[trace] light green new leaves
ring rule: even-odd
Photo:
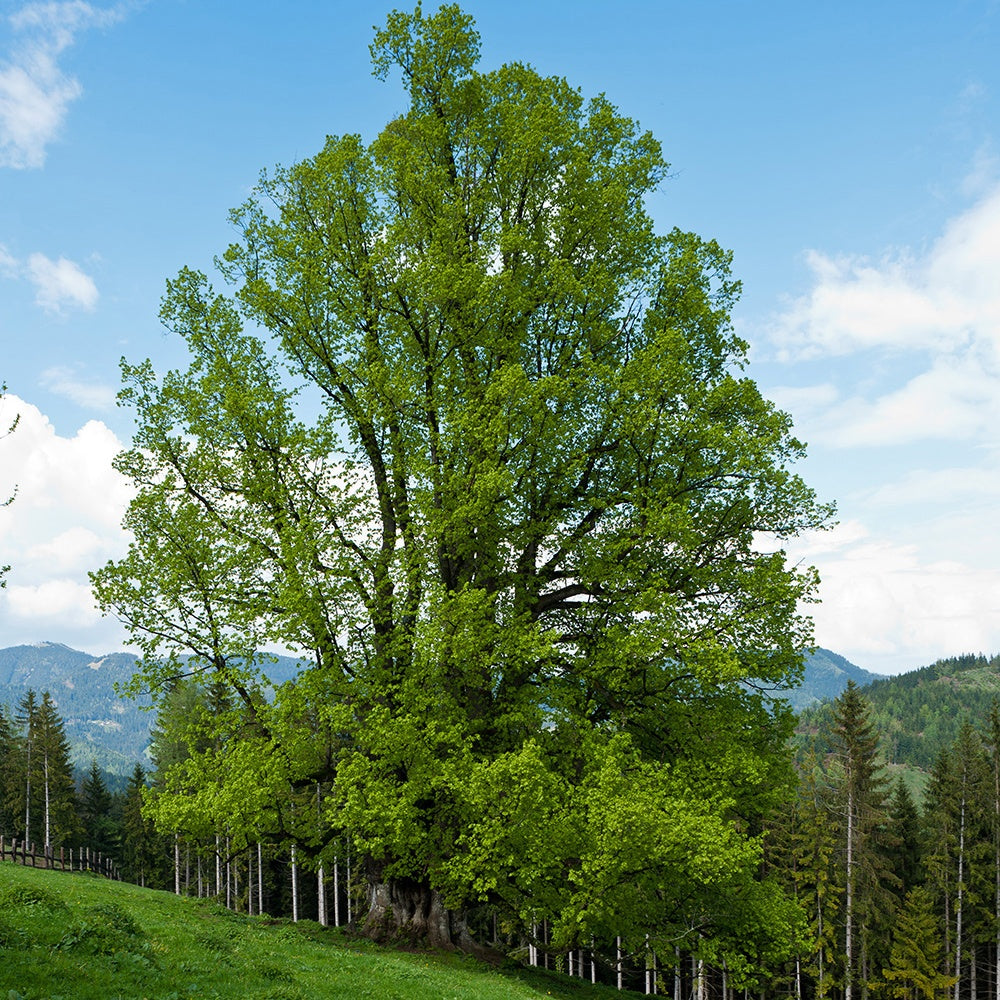
[[[99,602],[123,618],[148,656],[141,682],[164,685],[187,651],[240,708],[208,718],[208,743],[174,766],[158,808],[167,822],[196,824],[222,801],[247,829],[267,827],[316,851],[349,834],[372,879],[408,879],[460,910],[486,902],[513,928],[548,919],[563,943],[601,935],[682,935],[687,946],[753,953],[789,929],[769,888],[756,878],[759,821],[788,788],[787,717],[753,687],[794,682],[811,625],[800,609],[817,581],[757,544],[825,524],[831,512],[788,467],[803,452],[787,421],[743,374],[747,351],[729,321],[739,288],[722,247],[687,232],[657,235],[643,202],[667,176],[659,143],[602,97],[587,100],[566,82],[517,63],[480,73],[478,39],[469,17],[450,5],[432,15],[392,13],[371,48],[378,76],[400,70],[411,104],[372,141],[333,135],[313,158],[264,174],[249,200],[230,215],[237,236],[218,264],[231,292],[217,295],[203,275],[184,270],[168,287],[162,318],[190,346],[191,368],[158,379],[148,365],[126,366],[124,400],[136,409],[140,431],[118,465],[140,488],[127,520],[136,540],[125,558],[94,575]],[[300,649],[311,665],[267,706],[249,659],[256,648]],[[312,840],[290,815],[323,786]]]

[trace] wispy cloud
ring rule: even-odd
[[[40,253],[32,253],[27,260],[25,273],[36,289],[35,302],[48,313],[62,314],[70,307],[92,310],[96,305],[99,295],[95,282],[76,263],[63,257],[53,260]]]
[[[69,399],[84,408],[104,412],[110,411],[115,407],[116,391],[114,387],[81,377],[77,371],[65,366],[57,366],[45,370],[40,377],[41,384],[51,392]]]
[[[34,3],[25,6],[7,18],[14,36],[8,53],[0,61],[0,165],[20,169],[41,167],[45,161],[46,148],[57,136],[72,102],[83,93],[79,80],[64,71],[59,64],[60,57],[85,29],[110,26],[125,15],[125,7],[100,8],[79,0],[64,2]]]

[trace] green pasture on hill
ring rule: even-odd
[[[632,996],[550,972],[515,967],[495,969],[458,954],[417,954],[380,948],[310,921],[293,923],[233,914],[213,902],[196,900],[85,875],[43,871],[0,862],[0,1000],[195,1000],[306,1000],[336,998],[347,1000],[525,1000],[544,997],[595,999]]]

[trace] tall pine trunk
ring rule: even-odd
[[[960,807],[959,843],[958,848],[956,902],[955,915],[955,971],[954,1000],[959,1000],[961,982],[962,938],[964,883],[966,804],[965,776],[963,771],[962,795]]]
[[[846,854],[845,930],[845,969],[844,1000],[852,1000],[854,967],[853,932],[854,886],[854,794],[848,778],[847,817]]]
[[[47,855],[51,842],[51,822],[49,768],[48,749],[45,748],[43,760],[44,796],[44,846]]]

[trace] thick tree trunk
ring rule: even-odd
[[[363,924],[363,932],[374,940],[384,942],[392,941],[448,950],[461,950],[485,958],[495,957],[490,949],[477,943],[472,937],[463,914],[447,909],[440,894],[425,883],[405,878],[382,880],[370,876],[368,884],[368,911]]]

